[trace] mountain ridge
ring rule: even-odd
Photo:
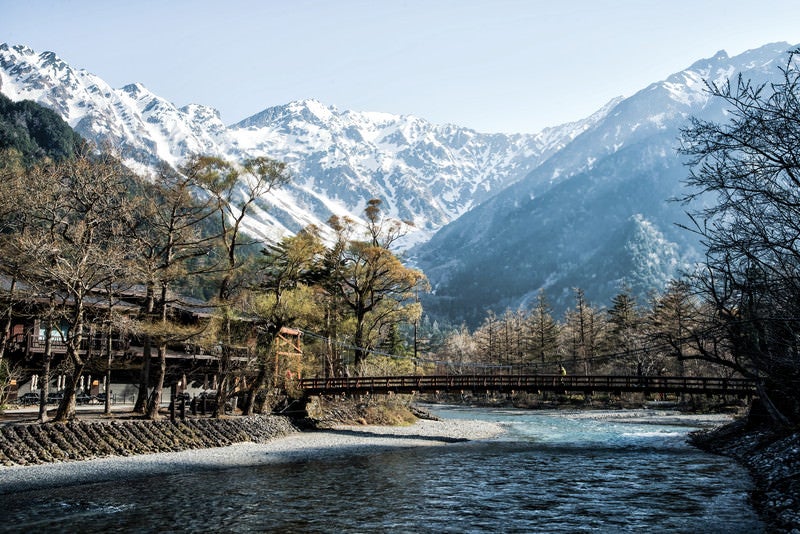
[[[147,174],[161,161],[177,167],[189,154],[202,153],[235,161],[263,155],[287,163],[294,179],[287,187],[263,200],[268,209],[247,221],[250,232],[271,241],[311,223],[324,228],[330,215],[347,216],[359,221],[370,198],[381,198],[386,215],[414,223],[408,226],[407,245],[426,240],[436,230],[527,173],[593,123],[595,117],[547,129],[539,134],[485,134],[454,125],[434,125],[418,117],[375,112],[342,111],[312,99],[269,107],[233,125],[226,126],[215,109],[194,103],[179,108],[135,82],[116,89],[86,70],[73,69],[52,52],[38,54],[26,46],[0,45],[0,90],[13,100],[30,99],[56,110],[79,134],[97,143],[117,147],[130,168]]]
[[[385,215],[411,222],[403,248],[412,262],[426,272],[435,290],[426,300],[426,310],[454,320],[480,321],[486,310],[527,304],[540,289],[549,292],[557,313],[568,309],[574,287],[583,288],[591,302],[605,303],[623,287],[630,287],[640,301],[697,260],[698,242],[675,224],[685,221],[685,207],[666,200],[680,195],[687,170],[676,152],[681,127],[693,116],[721,122],[725,118],[723,106],[709,100],[705,82],[722,83],[739,73],[763,83],[775,76],[791,45],[772,43],[731,57],[723,50],[646,87],[627,98],[618,97],[586,119],[542,130],[536,134],[488,134],[450,124],[434,125],[417,116],[342,110],[310,98],[267,108],[227,127],[215,109],[195,103],[179,108],[135,82],[116,89],[85,70],[72,69],[52,52],[37,54],[25,46],[0,45],[0,91],[14,100],[30,98],[56,110],[85,138],[115,144],[131,166],[146,172],[161,160],[177,166],[190,153],[204,153],[236,161],[261,155],[285,162],[294,176],[289,186],[262,200],[263,210],[246,222],[250,233],[272,240],[312,223],[323,228],[331,214],[358,219],[370,198],[380,198]]]
[[[549,295],[556,313],[562,313],[571,306],[574,288],[581,288],[591,302],[604,305],[618,292],[628,288],[641,303],[654,291],[663,291],[665,281],[691,268],[699,258],[697,237],[677,225],[688,224],[685,205],[668,200],[681,196],[688,169],[677,153],[680,131],[693,116],[716,121],[725,120],[722,104],[709,99],[704,80],[719,84],[741,72],[745,77],[765,82],[780,73],[777,69],[790,45],[776,42],[731,58],[723,52],[648,86],[620,102],[602,118],[526,176],[438,231],[430,240],[410,251],[416,262],[427,274],[436,293],[425,302],[427,310],[453,317],[460,308],[472,327],[483,319],[487,307],[498,312],[530,302],[541,289]],[[634,265],[633,257],[649,265]]]

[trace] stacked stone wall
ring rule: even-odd
[[[228,446],[240,442],[252,442],[261,443],[299,431],[290,418],[270,415],[219,419],[189,419],[177,422],[166,420],[155,421],[137,420],[85,420],[63,423],[29,424],[9,424],[0,426],[0,464],[8,466],[84,460],[117,455],[122,456]]]

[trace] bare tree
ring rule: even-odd
[[[19,290],[21,272],[24,266],[22,259],[15,249],[16,235],[29,225],[29,213],[20,208],[20,200],[30,192],[26,177],[28,172],[23,166],[21,154],[13,149],[0,152],[0,248],[3,252],[0,256],[0,273],[6,278],[0,286],[4,293],[0,335],[0,360],[4,359],[6,347],[10,338],[13,316],[22,303],[22,296]]]
[[[447,336],[443,346],[438,353],[439,358],[445,358],[443,363],[446,367],[448,373],[457,374],[473,373],[473,369],[472,364],[478,360],[478,348],[476,345],[475,337],[469,332],[466,326],[462,325]]]
[[[52,293],[64,313],[64,326],[61,333],[65,343],[70,368],[64,395],[56,416],[57,420],[72,419],[75,414],[75,397],[78,381],[87,363],[87,355],[83,349],[87,324],[87,310],[91,303],[91,296],[113,282],[125,279],[130,251],[125,229],[128,225],[126,219],[133,211],[125,171],[113,156],[93,154],[87,150],[74,159],[56,163],[47,162],[25,176],[36,181],[35,185],[27,184],[31,194],[20,197],[20,208],[29,214],[31,224],[15,236],[15,245],[25,266],[22,276],[30,288],[45,290]]]
[[[688,201],[702,197],[706,207],[693,210],[694,226],[689,228],[700,235],[706,248],[706,263],[695,279],[700,292],[714,307],[714,324],[722,329],[729,353],[721,357],[719,351],[699,351],[696,357],[731,367],[746,376],[758,378],[760,397],[776,421],[783,424],[800,420],[800,350],[797,340],[800,329],[800,210],[800,92],[800,50],[793,50],[781,70],[778,82],[757,84],[742,78],[721,85],[707,83],[708,93],[726,106],[727,122],[722,124],[696,119],[682,133],[682,153],[690,158],[691,169],[687,182],[692,191],[684,199]]]

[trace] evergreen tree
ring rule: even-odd
[[[298,327],[321,322],[322,307],[316,305],[315,298],[317,294],[313,287],[320,283],[323,275],[322,264],[324,248],[316,227],[311,226],[292,236],[286,237],[274,245],[267,245],[258,261],[251,283],[252,294],[248,298],[248,312],[258,317],[258,343],[259,351],[256,356],[256,375],[249,385],[242,411],[247,416],[254,412],[258,395],[269,382],[270,374],[278,380],[289,370],[295,373],[299,371],[296,366],[305,362],[286,362],[286,355],[277,354],[276,341],[284,327]],[[286,384],[272,383],[273,388]]]
[[[83,140],[57,113],[32,101],[14,102],[0,92],[0,150],[13,149],[19,152],[26,165],[30,165],[41,159],[47,158],[58,161],[74,157],[80,151]]]
[[[637,304],[629,289],[624,287],[621,293],[617,294],[612,300],[612,305],[608,312],[607,330],[605,338],[605,352],[613,356],[613,360],[620,366],[623,372],[634,372],[638,374],[646,374],[651,370],[645,368],[645,356],[643,349],[642,322]]]
[[[687,376],[689,367],[690,359],[695,353],[692,348],[692,342],[691,333],[697,329],[700,310],[698,304],[691,293],[691,288],[688,282],[673,280],[668,285],[664,294],[655,299],[649,321],[650,325],[648,329],[660,349],[665,352],[665,362],[670,361],[675,363],[671,370],[666,364],[663,369],[679,376]]]

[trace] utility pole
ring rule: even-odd
[[[418,374],[417,373],[417,356],[418,352],[417,329],[417,320],[415,320],[413,326],[413,331],[414,337],[413,344],[413,353],[414,375]]]

